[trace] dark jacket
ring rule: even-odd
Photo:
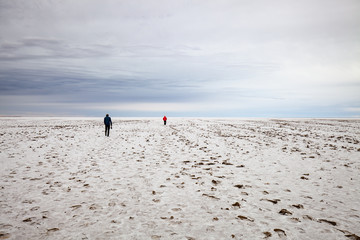
[[[104,124],[110,126],[112,126],[112,122],[110,117],[108,116],[107,115],[104,119]]]

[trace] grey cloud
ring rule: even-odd
[[[194,90],[192,86],[187,86],[185,83],[154,79],[144,79],[124,77],[108,78],[101,78],[90,75],[77,73],[78,74],[63,72],[63,70],[47,69],[38,70],[28,69],[17,69],[15,70],[4,70],[0,72],[0,93],[3,95],[19,95],[48,96],[50,100],[52,95],[61,95],[65,98],[61,101],[92,102],[90,101],[109,102],[133,102],[152,101],[159,102],[164,101],[168,102],[181,101],[190,101],[202,97],[199,91]]]
[[[55,48],[63,44],[62,43],[60,40],[52,39],[31,38],[26,38],[24,39],[23,39],[20,45],[31,47],[36,47],[51,48]]]
[[[53,39],[29,38],[25,38],[18,42],[6,43],[0,44],[0,61],[8,61],[12,60],[14,61],[30,59],[55,59],[68,58],[72,59],[85,58],[93,58],[111,56],[113,51],[113,47],[101,45],[97,44],[84,46],[78,45],[71,45],[64,41]]]

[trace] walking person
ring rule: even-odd
[[[112,122],[110,116],[109,118],[109,114],[106,114],[106,117],[104,118],[105,130],[105,136],[108,136],[109,138],[110,127],[112,130]]]
[[[167,117],[165,116],[163,117],[164,125],[166,125]]]

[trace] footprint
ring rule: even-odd
[[[268,199],[262,199],[259,201],[265,201],[263,200],[267,201],[272,202],[270,203],[276,204],[280,201],[282,200],[278,199],[272,199],[274,200]]]
[[[235,203],[231,205],[234,207],[236,207],[240,208],[241,206],[239,202],[235,202]]]
[[[278,235],[280,238],[285,238],[286,236],[286,234],[284,230],[280,229],[274,229],[274,230]]]
[[[0,239],[7,239],[11,237],[12,236],[8,233],[2,232],[0,232]]]
[[[296,204],[292,205],[294,207],[299,209],[303,209],[304,208],[302,204],[297,204],[295,205]]]
[[[314,218],[308,215],[304,215],[303,218],[304,219],[305,219],[309,220],[314,221]]]
[[[24,219],[23,222],[31,222],[36,218],[33,217],[29,217],[31,218]]]
[[[83,206],[81,205],[74,205],[70,207],[74,209],[73,210],[77,209]]]
[[[48,233],[52,232],[59,231],[59,228],[50,228],[52,229],[47,229],[47,231]]]
[[[334,226],[338,225],[337,224],[336,222],[324,219],[319,219],[318,222],[325,222]]]
[[[254,222],[254,219],[249,218],[244,216],[243,216],[240,215],[236,217],[239,218],[241,220],[247,220],[251,222]]]
[[[37,206],[32,208],[31,207],[30,211],[36,211],[41,207]]]
[[[265,233],[265,238],[268,238],[272,236],[273,235],[269,232],[263,232],[264,235]]]
[[[284,215],[288,215],[286,216],[291,215],[293,214],[289,211],[285,209],[281,209],[283,210],[280,210],[279,214]]]

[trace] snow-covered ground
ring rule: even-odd
[[[109,137],[104,136],[103,119],[31,118],[0,118],[0,133],[0,239],[212,239],[360,239],[360,120],[278,119],[168,119],[168,125],[164,126],[161,119],[113,119],[114,125]]]

